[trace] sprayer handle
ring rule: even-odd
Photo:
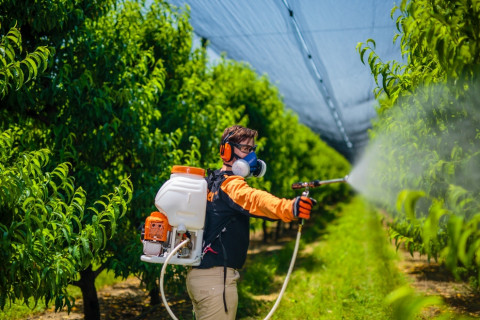
[[[302,192],[302,196],[307,197],[309,196],[309,190],[308,185],[305,190]],[[300,220],[299,222],[300,226],[303,226],[305,221],[305,219],[298,219]]]

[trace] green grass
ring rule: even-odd
[[[34,307],[33,299],[31,299],[28,306],[20,301],[10,305],[8,302],[3,311],[0,311],[0,319],[18,320],[22,319],[26,319],[28,315],[42,312],[55,304],[52,301],[47,308],[45,305],[44,300],[39,301],[36,307]],[[95,285],[98,290],[106,286],[122,281],[122,278],[115,278],[114,273],[105,270],[99,274],[95,281]],[[76,299],[82,298],[82,296],[80,288],[70,285],[68,289],[71,295]]]
[[[384,301],[389,292],[407,283],[395,267],[397,256],[389,241],[377,212],[366,207],[360,199],[354,198],[350,203],[340,205],[332,211],[317,213],[317,218],[309,223],[304,229],[301,248],[287,289],[280,305],[272,319],[390,319],[391,311]],[[277,252],[250,257],[240,284],[240,302],[238,315],[240,319],[256,319],[265,317],[273,306],[274,300],[267,302],[255,298],[255,295],[271,295],[276,298],[285,277],[293,250],[294,242],[285,249]],[[332,219],[332,215],[339,217]]]

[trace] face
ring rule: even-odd
[[[255,143],[254,138],[248,138],[250,139],[245,139],[240,142],[239,144],[235,145],[234,146],[234,151],[240,158],[244,158],[246,156],[255,149]]]

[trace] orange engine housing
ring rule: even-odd
[[[168,236],[168,231],[172,231],[172,227],[169,225],[167,216],[160,212],[152,212],[150,216],[146,218],[145,225],[145,233],[144,238],[145,240],[165,242]]]

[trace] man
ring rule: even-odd
[[[220,155],[223,160],[222,169],[211,172],[207,177],[208,187],[207,205],[204,238],[204,254],[200,265],[189,270],[187,277],[187,288],[193,304],[196,319],[235,319],[238,303],[238,299],[236,282],[239,278],[238,270],[242,268],[245,262],[249,243],[250,217],[257,217],[270,220],[280,220],[287,222],[300,218],[309,219],[314,200],[308,197],[299,196],[291,200],[278,198],[267,192],[252,188],[245,181],[246,176],[262,176],[267,168],[264,162],[256,158],[255,149],[255,139],[257,135],[257,131],[237,125],[225,129],[221,139]]]

